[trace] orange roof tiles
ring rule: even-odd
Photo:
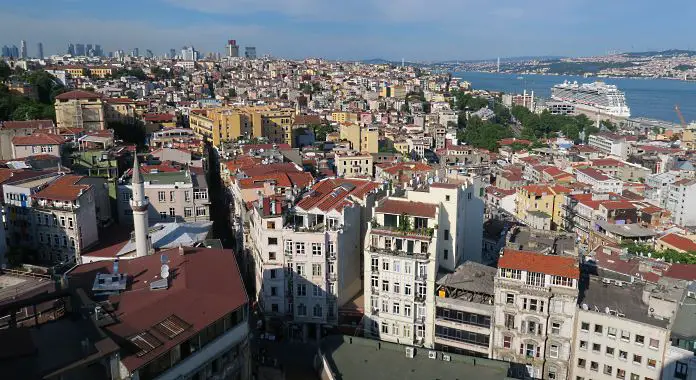
[[[27,121],[7,121],[0,123],[0,129],[21,129],[26,128],[43,129],[47,129],[54,128],[54,124],[52,120],[29,120]]]
[[[575,279],[579,279],[580,272],[578,262],[576,258],[566,256],[546,255],[535,252],[515,250],[506,248],[500,258],[498,264],[498,268],[503,268],[520,270],[532,272],[536,272],[566,277]]]
[[[101,99],[102,95],[93,92],[81,90],[73,90],[75,91],[70,91],[59,95],[54,98],[57,100],[70,100],[91,99]]]
[[[437,206],[433,204],[403,200],[392,199],[384,199],[378,207],[377,207],[375,211],[381,213],[385,213],[398,215],[405,214],[418,217],[434,218],[436,214]]]
[[[678,235],[673,233],[670,233],[658,239],[660,241],[666,244],[668,244],[680,250],[687,251],[687,252],[696,251],[696,243],[689,239],[683,236]]]
[[[60,177],[52,182],[42,190],[33,195],[34,198],[62,201],[74,201],[85,191],[92,187],[89,185],[79,185],[76,183],[85,177],[75,175],[65,175]]]
[[[65,142],[64,138],[60,136],[41,133],[37,133],[27,136],[16,136],[12,138],[12,144],[16,146],[23,146],[46,145],[59,145]]]
[[[313,186],[310,193],[297,203],[296,207],[304,210],[308,210],[316,207],[325,212],[333,209],[340,211],[347,205],[351,203],[347,200],[349,196],[353,196],[362,199],[370,192],[380,187],[379,183],[367,180],[334,178],[336,179],[326,179]],[[352,187],[344,185],[351,185]]]

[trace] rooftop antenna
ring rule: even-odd
[[[166,279],[169,277],[169,265],[168,267],[169,260],[166,254],[162,254],[160,257],[161,265],[161,269],[160,274],[161,278]]]

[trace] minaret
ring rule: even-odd
[[[137,153],[135,155],[132,177],[132,197],[130,203],[133,213],[135,241],[136,243],[136,257],[142,257],[147,256],[150,252],[151,243],[149,233],[148,212],[149,202],[146,198],[144,192],[144,183],[139,168]]]

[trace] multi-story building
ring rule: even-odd
[[[336,169],[336,173],[341,176],[350,177],[373,177],[374,171],[373,156],[369,154],[359,154],[353,153],[339,154],[337,153],[334,158]]]
[[[609,176],[598,170],[591,167],[577,169],[575,172],[576,176],[578,182],[584,183],[592,186],[593,193],[612,193],[621,194],[623,191],[623,182],[620,180]]]
[[[520,220],[534,228],[539,229],[558,229],[562,224],[563,217],[562,210],[563,203],[565,200],[565,195],[570,193],[572,189],[558,185],[551,186],[547,185],[528,185],[517,189],[516,208],[516,217]]]
[[[61,175],[55,172],[51,172],[42,176],[29,178],[25,180],[5,183],[3,187],[5,202],[5,213],[7,217],[7,233],[10,245],[28,247],[37,251],[37,260],[48,263],[81,263],[80,255],[83,251],[99,241],[95,193],[91,185],[81,183],[84,177],[73,175]]]
[[[101,95],[83,90],[75,90],[55,96],[55,103],[56,123],[58,128],[83,128],[89,130],[101,130],[105,129],[105,113],[104,104]]]
[[[644,289],[641,285],[591,276],[582,281],[578,303],[573,344],[573,358],[569,364],[572,375],[569,379],[660,379],[666,350],[670,346],[669,329],[670,318],[654,317],[654,305],[650,305],[645,301]],[[657,302],[664,308],[663,302]]]
[[[356,123],[344,122],[346,123],[341,123],[340,130],[340,139],[349,141],[353,150],[363,153],[378,153],[378,139],[379,139],[377,126],[372,125],[363,127]]]
[[[696,180],[692,179],[683,179],[672,183],[669,187],[666,204],[666,209],[672,213],[673,222],[681,226],[696,226]]]
[[[7,121],[0,123],[0,160],[11,160],[13,157],[13,149],[12,142],[14,137],[23,136],[29,136],[37,132],[48,133],[55,133],[55,126],[52,120],[30,120],[28,121]]]
[[[588,139],[588,145],[597,149],[606,154],[616,156],[624,160],[628,157],[629,151],[629,146],[626,140],[626,138],[615,134],[607,133],[591,134]]]
[[[338,308],[347,303],[361,291],[361,255],[363,232],[361,227],[366,213],[371,211],[376,199],[381,196],[379,183],[363,180],[327,179],[317,184],[291,208],[284,205],[285,196],[261,196],[250,211],[249,218],[248,246],[254,259],[255,271],[255,293],[260,308],[268,318],[290,318],[291,323],[298,327],[304,336],[317,334],[321,331],[318,327],[337,326],[339,319]]]
[[[247,106],[245,107],[232,107],[210,108],[192,111],[189,116],[190,125],[196,135],[202,138],[209,138],[214,146],[220,147],[221,142],[233,141],[242,138],[247,139],[265,137],[272,143],[293,145],[293,122],[294,110],[269,106]]]
[[[107,98],[105,101],[105,118],[106,122],[113,122],[132,123],[135,121],[136,113],[136,103],[134,100],[127,98]]]
[[[494,280],[497,269],[471,261],[467,261],[452,273],[448,273],[437,281],[437,296],[435,300],[435,311],[434,348],[441,351],[487,358],[491,357],[492,351],[491,339],[494,325],[493,319],[495,310],[494,301]]]
[[[364,327],[366,333],[384,340],[433,347],[435,275],[440,267],[452,270],[466,260],[481,261],[483,201],[477,198],[474,183],[463,185],[434,184],[426,191],[407,191],[403,197],[388,197],[379,202],[374,209],[374,217],[368,228],[365,244],[364,269],[365,318]]]
[[[148,212],[150,220],[162,222],[169,221],[185,221],[190,222],[210,220],[210,204],[208,196],[208,187],[204,174],[198,174],[190,169],[180,169],[173,167],[167,167],[166,171],[160,171],[162,168],[142,166],[140,170],[144,181],[145,193],[149,201],[150,206]],[[117,207],[120,223],[131,224],[133,220],[130,202],[133,193],[130,181],[133,171],[128,171],[120,180],[118,186],[118,198]]]
[[[580,276],[578,261],[577,257],[548,255],[533,252],[505,249],[498,262],[498,271],[495,281],[495,305],[493,347],[493,358],[524,365],[524,373],[517,374],[534,378],[553,379],[568,379],[572,370],[569,366],[571,356],[572,342]]]
[[[50,155],[56,157],[61,157],[61,146],[65,143],[65,139],[58,135],[39,133],[35,133],[28,136],[16,136],[12,138],[12,159],[21,159],[36,155]]]

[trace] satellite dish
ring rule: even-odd
[[[167,264],[163,264],[161,267],[161,274],[160,272],[161,277],[165,279],[169,277],[169,267]]]

